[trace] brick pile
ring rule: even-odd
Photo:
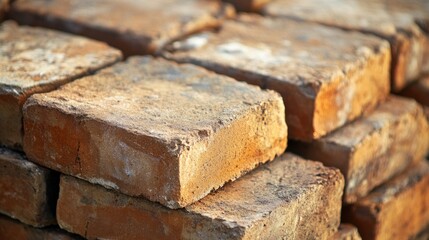
[[[385,239],[426,239],[429,235],[429,163],[423,160],[429,152],[429,5],[423,0],[393,0],[388,3],[382,0],[324,0],[317,4],[310,0],[296,1],[240,0],[172,0],[152,1],[16,0],[11,3],[0,1],[0,42],[0,239]]]

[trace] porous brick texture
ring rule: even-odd
[[[425,161],[420,161],[419,163],[411,167],[398,176],[378,188],[366,197],[344,210],[345,217],[346,221],[350,222],[357,226],[363,239],[410,239],[418,234],[423,229],[429,225],[429,195],[427,191],[429,186],[429,164]]]
[[[0,215],[0,239],[9,240],[84,240],[80,236],[73,234],[67,232],[56,227],[36,228],[19,222],[15,220],[9,218],[5,216]]]
[[[339,225],[343,182],[342,176],[338,170],[325,167],[320,163],[304,160],[290,154],[285,154],[274,161],[266,164],[199,201],[183,209],[172,210],[143,199],[129,197],[69,176],[61,176],[60,193],[57,211],[58,220],[61,227],[90,239],[238,239],[327,239],[333,235]]]
[[[143,196],[172,208],[183,207],[203,197],[226,182],[235,179],[259,164],[273,159],[286,149],[287,131],[284,115],[284,107],[281,97],[273,91],[267,91],[209,72],[202,68],[190,65],[180,65],[165,60],[146,57],[135,57],[101,71],[95,75],[77,80],[50,93],[33,95],[24,106],[25,151],[30,159],[40,164],[64,173],[76,176],[134,196]]]
[[[429,75],[423,77],[417,81],[411,84],[400,93],[403,97],[404,96],[415,99],[417,101],[421,104],[427,107],[429,107]]]
[[[0,148],[0,212],[24,223],[38,227],[50,225],[56,223],[55,216],[55,205],[58,195],[59,175],[50,170],[30,162],[21,154],[4,148]]]
[[[338,230],[331,239],[334,240],[362,240],[361,236],[359,234],[358,229],[354,226],[350,224],[340,224]]]
[[[127,55],[155,53],[161,49],[166,44],[174,40],[205,29],[220,27],[222,18],[232,16],[234,13],[231,7],[223,6],[220,1],[202,0],[184,0],[180,1],[172,0],[141,1],[127,0],[93,0],[89,3],[85,0],[21,0],[14,2],[11,6],[11,17],[20,23],[55,28],[107,42],[111,45],[120,49]]]
[[[5,22],[0,27],[0,144],[17,149],[22,148],[22,107],[27,98],[33,93],[46,92],[54,89],[61,85],[113,63],[121,59],[121,53],[105,44],[80,37],[44,29],[19,26],[12,22]]]
[[[299,23],[282,19],[276,19],[262,18],[255,15],[241,15],[238,21],[226,21],[219,33],[213,34],[208,33],[190,37],[182,41],[173,43],[170,50],[175,52],[164,54],[169,58],[181,62],[187,62],[203,66],[216,72],[220,73],[279,92],[283,97],[286,108],[286,120],[288,125],[290,138],[308,141],[319,138],[366,112],[372,110],[376,104],[385,99],[389,91],[389,71],[390,55],[388,43],[380,39],[355,32],[345,32],[341,30],[308,23]]]
[[[351,203],[366,195],[373,189],[390,178],[406,169],[408,165],[421,160],[429,152],[429,125],[421,106],[413,100],[400,97],[390,96],[387,100],[379,105],[372,113],[353,122],[324,137],[311,143],[295,142],[290,148],[306,158],[323,162],[326,166],[332,166],[340,169],[346,179],[344,199],[346,203]]]
[[[318,5],[311,0],[293,1],[295,0],[278,0],[268,4],[264,10],[265,14],[270,16],[283,17],[314,22],[349,30],[355,30],[379,36],[390,41],[392,53],[392,90],[397,92],[404,88],[407,84],[417,79],[422,72],[429,71],[429,36],[428,31],[419,27],[428,22],[423,19],[428,19],[429,5],[428,1],[413,0],[409,1],[401,0],[388,1],[380,0],[326,0],[318,1]],[[417,22],[424,23],[419,25]],[[419,15],[421,18],[416,19]]]
[[[225,2],[231,3],[238,11],[253,12],[260,12],[260,10],[269,2],[273,0],[222,0]]]

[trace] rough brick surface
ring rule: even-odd
[[[411,84],[400,93],[401,95],[412,98],[416,100],[423,105],[429,107],[429,75],[428,75],[415,82]]]
[[[11,17],[21,23],[50,27],[86,36],[106,42],[124,51],[125,55],[154,53],[159,50],[167,43],[173,40],[204,29],[219,27],[223,15],[231,14],[232,8],[223,8],[219,1],[199,0],[184,0],[180,1],[172,0],[143,1],[125,0],[120,1],[114,0],[93,0],[89,3],[85,0],[59,0],[55,1],[45,0],[20,0],[11,5]]]
[[[50,91],[61,85],[81,76],[113,63],[121,58],[120,52],[101,43],[83,38],[40,28],[19,27],[12,22],[7,22],[0,26],[0,145],[16,148],[21,148],[22,140],[22,106],[28,97],[34,93]]]
[[[397,92],[401,90],[410,82],[414,80],[424,71],[429,71],[429,36],[426,31],[421,29],[416,22],[415,15],[419,12],[419,16],[424,14],[422,11],[415,11],[415,9],[426,9],[426,16],[429,11],[428,5],[421,1],[423,7],[420,6],[412,7],[418,1],[409,1],[397,0],[393,1],[375,0],[351,0],[347,1],[339,0],[326,0],[320,1],[316,4],[311,0],[296,1],[292,0],[278,0],[268,4],[264,12],[269,15],[285,17],[315,22],[337,27],[345,29],[356,30],[377,35],[389,40],[392,47],[392,89]],[[402,1],[402,5],[398,3]]]
[[[359,234],[358,230],[355,226],[348,224],[340,224],[338,230],[331,239],[334,240],[362,240],[361,236]]]
[[[225,2],[231,3],[238,11],[255,12],[259,12],[267,3],[271,1],[272,0],[222,0]]]
[[[426,154],[429,149],[429,126],[422,109],[415,101],[404,98],[391,96],[385,102],[381,104],[370,114],[353,122],[322,138],[311,143],[301,143],[297,142],[291,145],[292,150],[307,158],[323,162],[325,165],[339,168],[345,177],[346,181],[344,198],[346,203],[351,203],[364,196],[371,190],[396,174],[402,171],[411,163],[421,160]]]
[[[320,163],[303,160],[291,154],[286,154],[273,161],[260,167],[256,170],[229,184],[199,201],[183,209],[173,210],[165,208],[155,203],[142,199],[129,197],[86,182],[73,177],[61,176],[60,195],[57,212],[60,226],[69,231],[77,233],[90,239],[100,238],[115,239],[206,239],[326,239],[333,235],[339,224],[343,181],[342,177],[338,170],[325,167]]]
[[[429,186],[429,164],[425,161],[421,161],[405,171],[405,172],[391,180],[377,189],[366,197],[362,199],[347,209],[345,209],[346,221],[350,222],[357,226],[363,239],[408,239],[413,236],[429,225],[429,195],[427,191]]]
[[[47,167],[116,189],[130,195],[143,196],[173,208],[185,206],[205,196],[212,190],[252,169],[258,164],[271,160],[285,150],[287,137],[282,98],[274,91],[264,91],[256,87],[221,76],[192,65],[180,65],[160,59],[135,57],[102,71],[95,75],[78,80],[50,93],[33,95],[24,106],[25,150],[29,158]]]
[[[194,36],[185,40],[172,44],[172,48],[178,52],[171,54],[166,53],[167,57],[182,62],[190,62],[253,84],[257,84],[269,89],[273,89],[282,94],[286,108],[286,117],[289,130],[289,136],[294,139],[309,140],[320,137],[326,134],[374,107],[377,103],[386,98],[389,91],[389,71],[390,55],[388,43],[377,38],[357,33],[347,32],[314,24],[299,23],[282,19],[276,20],[247,15],[242,15],[239,21],[226,21],[219,33]]]
[[[8,240],[70,240],[83,240],[79,235],[71,234],[59,229],[58,227],[36,228],[26,225],[14,220],[4,216],[0,215],[0,239]]]
[[[55,204],[58,193],[58,175],[47,169],[39,166],[26,160],[23,155],[0,147],[0,212],[20,221],[37,227],[50,225],[56,223],[55,216]]]

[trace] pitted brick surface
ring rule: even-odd
[[[134,196],[143,196],[172,208],[183,207],[205,196],[212,190],[252,169],[258,164],[271,160],[285,150],[287,135],[282,98],[277,93],[261,90],[257,87],[238,82],[191,65],[180,65],[160,59],[136,57],[103,70],[94,76],[83,78],[50,93],[34,95],[26,102],[24,115],[25,133],[25,150],[30,159],[50,168],[89,180]]]
[[[201,30],[219,27],[222,18],[233,14],[230,7],[224,6],[219,1],[201,0],[184,0],[180,1],[172,0],[143,1],[125,0],[120,1],[112,0],[93,0],[89,2],[85,0],[20,0],[11,5],[11,17],[21,23],[55,28],[104,41],[122,50],[127,55],[154,53],[162,49],[164,45],[174,40]]]
[[[22,106],[30,94],[50,91],[61,85],[113,63],[122,58],[119,51],[109,47],[105,44],[79,37],[44,29],[19,26],[12,22],[5,22],[0,27],[0,144],[20,149],[22,142]]]
[[[248,15],[242,15],[238,21],[226,21],[219,33],[196,35],[182,41],[173,43],[170,50],[177,52],[164,54],[169,58],[181,62],[188,62],[203,66],[216,72],[231,76],[237,79],[278,91],[283,97],[286,108],[286,116],[290,138],[308,141],[322,136],[339,127],[362,114],[373,109],[375,105],[386,98],[389,91],[389,71],[390,55],[388,43],[380,39],[355,32],[347,32],[314,24],[299,23],[282,19],[277,20]]]
[[[59,223],[61,227],[91,239],[100,238],[116,239],[120,237],[126,239],[169,239],[174,238],[189,239],[326,239],[333,235],[339,224],[343,181],[342,177],[338,170],[325,167],[320,163],[303,160],[291,154],[286,154],[271,162],[266,164],[195,203],[183,209],[172,210],[142,199],[134,198],[112,192],[103,188],[72,177],[63,176],[61,180],[60,197],[58,204],[58,213]]]
[[[358,199],[365,196],[374,188],[402,171],[410,164],[421,160],[429,150],[429,126],[423,110],[415,101],[403,98],[391,96],[385,102],[381,104],[369,115],[355,121],[322,138],[311,143],[294,143],[290,148],[307,158],[323,162],[325,165],[340,168],[346,180],[345,195],[345,202],[349,203],[354,202]]]

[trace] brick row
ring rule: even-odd
[[[268,4],[264,11],[265,15],[280,17],[284,17],[314,22],[349,30],[355,30],[376,35],[388,40],[391,44],[392,56],[392,90],[397,92],[404,88],[407,84],[415,80],[423,72],[429,71],[429,37],[427,29],[429,7],[428,2],[416,0],[409,1],[403,0],[388,1],[380,0],[352,0],[348,1],[338,0],[324,0],[315,5],[313,0],[298,1],[288,0],[279,0]]]
[[[286,120],[288,125],[290,138],[307,141],[319,138],[366,112],[371,111],[376,105],[387,97],[389,90],[389,73],[390,53],[388,43],[378,38],[354,32],[349,32],[308,23],[302,23],[281,19],[276,20],[249,15],[241,15],[237,21],[225,21],[221,30],[215,34],[200,34],[172,44],[170,50],[174,53],[165,53],[166,57],[175,61],[191,63],[203,66],[209,69],[261,87],[275,90],[281,94],[284,100],[286,108]]]
[[[122,50],[125,55],[146,54],[153,54],[162,49],[164,45],[174,40],[201,30],[219,27],[223,17],[233,16],[234,10],[223,5],[219,1],[199,0],[187,0],[177,1],[173,0],[139,1],[93,0],[89,3],[84,0],[21,0],[15,2],[11,5],[10,16],[20,23],[40,26],[58,29],[76,34],[85,36],[109,43],[109,44]]]
[[[408,165],[421,160],[429,152],[429,125],[422,109],[415,101],[399,97],[390,96],[386,101],[382,103],[370,114],[353,122],[322,138],[311,143],[296,142],[291,145],[291,150],[307,158],[323,162],[326,166],[332,166],[340,169],[346,179],[344,199],[345,203],[351,203],[367,195],[370,191],[390,178],[406,169]]]
[[[104,239],[178,239],[326,239],[333,235],[339,224],[343,183],[343,178],[338,170],[325,167],[320,163],[303,160],[296,156],[286,153],[274,161],[261,166],[256,170],[227,185],[199,201],[183,209],[174,210],[165,208],[155,203],[142,199],[129,197],[69,176],[61,176],[60,191],[57,213],[59,223],[62,228],[81,235],[89,239],[99,238]]]
[[[1,73],[0,84],[0,145],[18,149],[22,149],[22,107],[27,98],[34,93],[46,92],[54,89],[61,85],[113,63],[121,59],[121,53],[105,44],[79,37],[40,28],[20,27],[12,22],[5,22],[0,27],[0,69]]]
[[[257,87],[238,82],[191,65],[179,65],[165,60],[146,57],[134,57],[105,69],[92,76],[82,78],[49,93],[32,95],[24,105],[24,149],[30,159],[46,167],[121,191],[132,196],[142,196],[172,208],[183,207],[203,197],[226,182],[237,178],[261,163],[271,160],[285,150],[287,137],[282,98],[274,91],[263,91]]]

